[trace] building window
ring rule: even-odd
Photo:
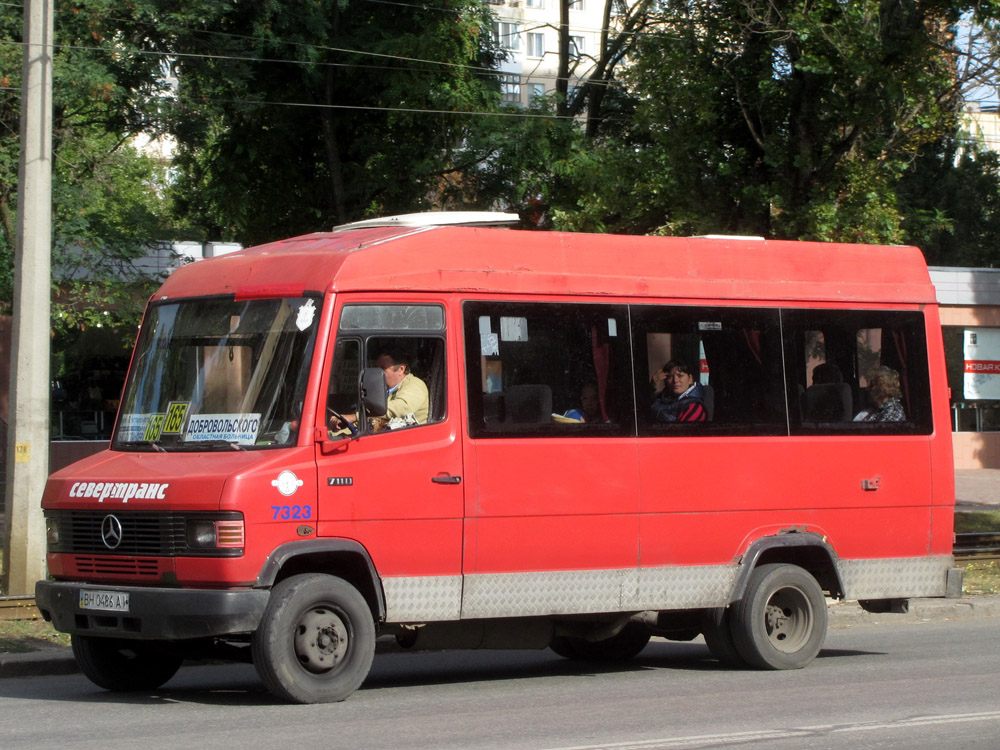
[[[580,11],[584,10],[584,0],[570,0],[569,5],[569,10],[580,10]]]
[[[503,49],[516,52],[520,50],[520,28],[518,24],[506,22],[494,22],[492,25],[492,31],[495,43]]]
[[[578,59],[584,55],[585,49],[583,36],[570,36],[569,43],[569,54],[571,59]]]
[[[545,41],[543,32],[527,33],[527,56],[535,58],[540,58],[544,56],[545,52]]]
[[[502,101],[512,103],[519,103],[521,98],[521,92],[520,75],[500,75],[500,81]]]
[[[543,98],[545,95],[545,88],[544,84],[540,83],[532,83],[529,85],[530,91],[530,96],[532,100],[537,99]]]
[[[544,9],[544,0],[526,0],[526,7],[531,8],[540,9]]]

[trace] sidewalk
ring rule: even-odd
[[[829,603],[829,628],[842,629],[858,626],[871,626],[907,622],[945,621],[984,617],[1000,617],[1000,595],[981,595],[977,596],[966,596],[960,599],[911,599],[908,614],[871,614],[861,609],[857,602],[847,602],[833,601]],[[77,674],[79,670],[69,647],[54,647],[34,652],[19,654],[0,654],[0,679],[5,678]],[[393,641],[382,638],[377,645],[376,653],[386,653],[398,650]]]
[[[956,510],[1000,510],[1000,469],[956,469],[955,473],[956,491]]]

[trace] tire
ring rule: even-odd
[[[802,568],[787,564],[766,564],[755,569],[751,575],[744,597],[731,607],[730,627],[734,644],[739,655],[748,665],[763,669],[798,669],[804,667],[816,657],[824,641],[828,622],[827,608],[823,592],[815,578]]]
[[[730,622],[730,608],[706,609],[703,619],[702,632],[705,642],[713,656],[724,666],[733,667],[745,667],[746,663],[740,655],[733,640]]]
[[[600,641],[588,641],[582,638],[566,636],[555,636],[549,647],[557,654],[565,658],[583,661],[600,662],[624,661],[632,658],[642,651],[649,641],[651,636],[647,628],[636,623],[629,623],[616,635]]]
[[[71,640],[73,654],[83,674],[98,686],[111,691],[124,692],[153,690],[165,683],[177,672],[183,660],[183,654],[177,646],[168,642],[105,638],[77,635],[72,635]]]
[[[374,655],[376,635],[372,614],[366,601],[358,590],[342,579],[328,575],[307,574],[289,577],[274,586],[261,623],[252,638],[251,647],[255,668],[264,685],[278,697],[295,703],[322,703],[342,701],[358,689],[368,675]]]

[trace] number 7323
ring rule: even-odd
[[[312,513],[312,509],[310,505],[285,505],[283,506],[271,506],[273,513],[273,520],[306,520],[311,519]]]

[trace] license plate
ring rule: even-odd
[[[104,591],[96,590],[80,590],[79,605],[81,609],[120,612],[129,612],[129,594],[125,592]]]

